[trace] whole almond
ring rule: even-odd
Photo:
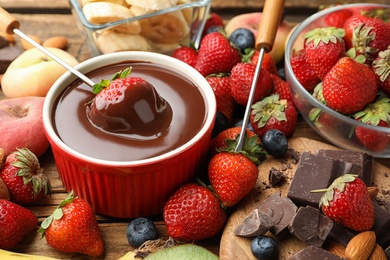
[[[21,44],[24,49],[27,50],[33,48],[34,46],[24,39],[22,37],[21,42]],[[43,43],[42,42],[40,38],[34,35],[28,35],[29,37],[30,38],[39,44]]]
[[[52,37],[44,41],[42,45],[45,47],[50,47],[62,49],[65,50],[68,44],[68,41],[66,37],[62,36],[54,36],[56,37]]]
[[[375,200],[379,192],[379,188],[372,186],[368,187],[367,189],[370,196],[371,200]]]
[[[343,245],[339,243],[331,241],[328,241],[324,247],[327,251],[329,251],[334,254],[340,256],[342,258],[346,258],[345,253],[346,247]]]
[[[368,259],[371,260],[387,260],[387,258],[386,254],[383,249],[379,244],[376,244],[371,254]]]
[[[376,236],[374,232],[375,231],[365,231],[358,234],[352,238],[349,242],[346,247],[345,254],[346,258],[350,260],[363,260],[368,259],[368,258],[371,254],[376,244]]]

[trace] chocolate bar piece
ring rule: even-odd
[[[256,236],[265,234],[273,226],[273,222],[270,216],[256,208],[249,214],[235,230],[234,233],[239,236],[250,237],[254,237]]]
[[[282,237],[283,236],[289,234],[288,229],[288,225],[295,215],[298,208],[289,198],[280,196],[280,192],[275,192],[265,199],[259,204],[257,208],[270,216],[273,222],[273,226],[271,227],[270,232],[276,236],[278,235]]]
[[[10,45],[0,49],[0,74],[4,74],[8,67],[14,59],[18,57],[23,51],[23,49],[14,45]]]
[[[296,253],[288,258],[290,260],[300,260],[317,259],[336,260],[342,260],[343,258],[323,249],[319,247],[313,246],[309,246]]]
[[[373,202],[373,204],[375,211],[375,218],[374,225],[371,229],[376,233],[377,243],[380,245],[384,248],[390,246],[390,213],[381,207],[375,202]]]
[[[333,226],[328,236],[328,238],[343,245],[343,246],[347,246],[348,242],[359,232],[355,231],[354,231],[336,222],[333,222]]]
[[[331,230],[333,226],[333,221],[328,217],[322,213],[318,210],[320,209],[309,206],[304,207],[300,207],[288,227],[290,233],[300,240],[308,244],[320,247],[324,242]]]
[[[324,193],[321,192],[311,192],[312,190],[323,189],[327,188],[345,169],[342,161],[332,159],[332,158],[314,154],[307,152],[303,152],[292,181],[291,182],[287,196],[289,198],[298,206],[304,206],[309,205],[313,207],[318,207],[320,199]]]
[[[351,173],[357,174],[365,183],[368,187],[372,185],[373,174],[374,160],[373,156],[366,154],[367,153],[345,150],[331,150],[321,149],[318,151],[318,155],[324,156],[343,161],[351,164],[356,166],[361,169],[351,169]]]

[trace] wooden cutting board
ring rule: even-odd
[[[258,203],[277,191],[281,191],[281,196],[286,196],[289,186],[296,169],[297,165],[288,155],[287,158],[282,160],[277,160],[269,157],[259,165],[259,177],[255,189],[245,198],[239,203],[230,216],[221,237],[220,248],[220,260],[251,259],[256,259],[252,254],[250,248],[251,239],[237,236],[233,233],[236,228],[249,213],[251,213]],[[305,138],[289,138],[289,147],[294,150],[300,153],[305,152],[317,153],[318,149],[340,149],[331,145]],[[306,247],[306,244],[291,236],[282,240],[277,240],[279,247],[279,259],[286,259],[293,254]],[[381,190],[386,191],[390,191],[390,169],[378,163],[374,163],[374,172],[373,183]],[[268,179],[269,173],[272,167],[282,171],[287,178],[282,184],[275,187],[270,187]],[[379,192],[378,196],[384,198],[384,193]]]

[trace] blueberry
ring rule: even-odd
[[[134,247],[138,247],[144,243],[145,241],[150,240],[156,239],[158,238],[157,229],[154,223],[154,222],[149,219],[141,217],[135,219],[131,221],[127,228],[126,233],[127,238],[130,245]]]
[[[214,32],[222,31],[225,29],[221,26],[211,26],[206,30],[206,34],[208,34]]]
[[[216,118],[214,126],[212,132],[212,137],[214,137],[224,130],[230,127],[230,123],[228,118],[222,113],[219,111],[217,111],[216,116]]]
[[[245,28],[237,28],[230,34],[229,39],[243,54],[245,53],[245,49],[252,48],[254,48],[255,44],[255,37],[253,33],[249,30]]]
[[[288,147],[288,142],[286,137],[282,131],[275,129],[271,129],[267,131],[266,132],[262,138],[262,141],[263,147],[267,152],[267,153],[276,158],[279,158],[284,156],[287,151]]]
[[[251,243],[251,249],[252,253],[257,259],[268,260],[277,259],[278,255],[278,249],[277,244],[274,239],[268,236],[261,235],[254,238]]]

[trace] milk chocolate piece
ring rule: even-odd
[[[304,207],[300,207],[288,227],[290,233],[296,237],[300,240],[308,244],[320,247],[324,242],[331,230],[333,226],[333,221],[328,217],[322,213],[318,210],[320,209],[309,206]]]
[[[288,225],[295,215],[298,208],[289,198],[280,196],[280,192],[275,192],[267,198],[261,202],[258,206],[259,210],[264,212],[270,216],[273,222],[273,226],[271,227],[270,232],[276,236],[283,236],[289,233],[287,229]]]
[[[351,169],[351,173],[357,174],[365,183],[368,187],[372,185],[374,160],[372,156],[362,152],[353,151],[345,150],[330,150],[320,149],[317,154],[320,155],[340,160],[352,164],[351,167],[359,167]]]
[[[324,260],[342,260],[343,258],[319,247],[313,246],[309,246],[296,253],[288,258],[290,260],[307,260],[311,259],[315,260],[319,259]]]
[[[235,230],[234,233],[239,236],[250,237],[254,237],[256,236],[265,234],[273,226],[273,222],[270,216],[262,211],[256,208],[249,214]]]
[[[14,45],[10,45],[0,49],[0,74],[4,74],[8,67],[14,59],[18,57],[23,51],[21,48]]]

